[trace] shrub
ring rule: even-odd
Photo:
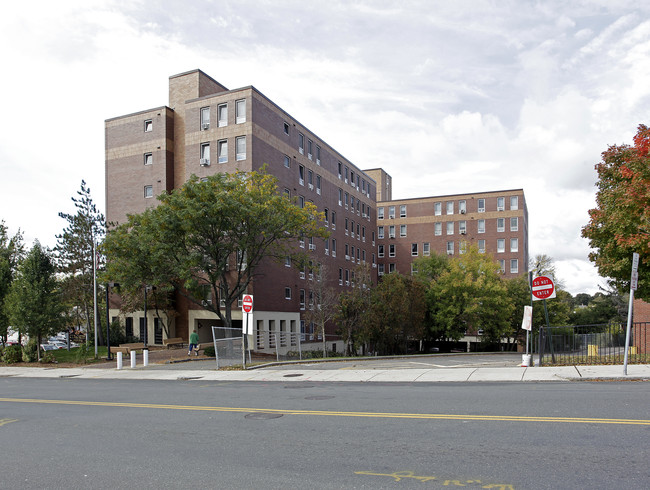
[[[46,351],[42,356],[40,362],[45,364],[48,363],[55,363],[57,362],[55,357],[52,351]]]
[[[89,353],[89,349],[88,344],[84,343],[82,343],[77,349],[76,353],[75,354],[75,360],[77,364],[81,363],[86,364]]]
[[[22,354],[22,358],[23,362],[36,362],[38,359],[38,351],[37,353],[38,345],[36,339],[30,339],[26,346],[23,349]]]
[[[215,351],[214,346],[207,346],[203,351],[205,356],[210,357],[215,357]]]
[[[5,347],[4,352],[3,359],[6,364],[11,364],[20,362],[22,359],[22,346],[15,344],[17,345],[12,345]]]

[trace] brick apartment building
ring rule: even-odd
[[[461,253],[465,243],[473,243],[500,260],[506,277],[526,273],[528,260],[528,231],[526,207],[523,190],[493,192],[392,201],[391,177],[380,169],[363,171],[252,86],[229,90],[201,71],[195,70],[169,77],[169,105],[108,119],[105,123],[106,177],[106,218],[111,223],[125,222],[127,213],[138,213],[157,203],[155,196],[180,187],[192,175],[203,177],[223,172],[260,170],[265,163],[268,172],[277,177],[280,190],[300,203],[310,201],[326,214],[325,225],[331,233],[330,239],[300,244],[313,254],[313,261],[325,264],[330,274],[328,285],[343,290],[350,287],[353,271],[360,264],[369,264],[374,283],[379,274],[391,272],[410,273],[412,259],[433,252]],[[269,261],[258,269],[262,274],[248,290],[255,298],[255,326],[259,330],[311,333],[303,315],[311,302],[314,278],[306,271]],[[179,295],[176,299],[177,315],[169,335],[186,339],[195,327],[203,343],[211,340],[210,325],[219,325],[216,315],[186,301]],[[146,324],[149,343],[162,344],[163,333],[150,314],[146,323],[141,312],[123,318],[126,327],[142,337]],[[233,307],[234,326],[241,325],[241,311]],[[119,316],[117,305],[112,304],[112,316]]]

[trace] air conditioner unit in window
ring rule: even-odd
[[[452,255],[455,253],[452,251],[448,250],[447,253],[448,255]]]
[[[504,211],[505,208],[503,206],[499,206],[498,208],[497,206],[497,211]]]
[[[200,161],[200,165],[203,166],[209,166],[210,164],[210,160],[205,158],[201,158]]]
[[[316,248],[315,244],[309,244],[309,250],[315,250]]]
[[[466,235],[466,231],[461,231],[460,234],[462,235]]]
[[[373,263],[372,266],[373,268],[377,268],[377,264],[375,263]]]
[[[208,123],[203,123],[202,125],[202,129],[204,130],[208,130],[210,126],[210,124]]]
[[[460,214],[466,214],[466,210],[465,209],[461,209],[460,212]]]

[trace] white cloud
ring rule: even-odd
[[[96,203],[104,205],[104,119],[166,104],[168,76],[199,67],[230,88],[252,84],[362,168],[384,167],[393,177],[395,198],[519,188],[526,192],[530,221],[530,253],[552,255],[570,292],[596,291],[597,277],[587,259],[588,247],[579,233],[593,204],[595,173],[592,168],[608,145],[630,142],[638,123],[646,123],[650,86],[650,8],[635,2],[584,1],[574,5],[558,1],[513,4],[484,1],[435,2],[327,2],[314,14],[311,2],[286,1],[264,2],[249,0],[210,2],[66,0],[9,5],[0,19],[0,38],[6,75],[0,80],[5,116],[0,121],[2,134],[11,136],[0,141],[0,166],[5,184],[0,197],[0,216],[14,229],[23,228],[29,240],[37,238],[50,246],[63,225],[56,212],[72,210],[71,199],[83,178],[90,184]]]

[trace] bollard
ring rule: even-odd
[[[143,366],[146,367],[148,366],[148,353],[149,355],[148,349],[144,349],[143,352]]]
[[[135,351],[132,351],[130,352],[131,368],[135,368],[136,366],[136,355],[137,355]]]
[[[123,365],[123,353],[121,352],[117,352],[117,369],[120,370],[122,369]]]

